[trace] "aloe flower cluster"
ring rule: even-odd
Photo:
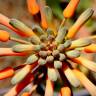
[[[77,68],[76,63],[82,65],[80,66],[84,66],[90,70],[96,72],[96,63],[82,56],[83,52],[88,53],[95,53],[96,51],[96,44],[92,42],[96,37],[95,35],[84,38],[81,37],[81,38],[74,40],[74,37],[79,30],[90,18],[93,14],[93,12],[94,12],[92,8],[89,8],[82,13],[78,18],[74,24],[69,28],[66,27],[67,18],[68,19],[70,19],[73,15],[80,0],[70,0],[70,1],[66,8],[64,9],[63,14],[64,18],[61,23],[60,26],[54,26],[57,24],[54,24],[53,20],[53,16],[51,8],[47,6],[46,5],[44,0],[27,0],[28,9],[30,13],[34,16],[36,16],[39,12],[41,16],[41,23],[32,27],[32,29],[20,21],[14,18],[10,19],[4,15],[0,14],[0,24],[7,26],[9,28],[15,32],[19,35],[27,39],[28,40],[21,40],[20,38],[16,38],[10,35],[10,33],[4,30],[0,30],[0,41],[4,42],[8,42],[10,40],[19,43],[9,48],[0,48],[0,56],[27,56],[26,61],[22,64],[14,68],[15,67],[10,67],[10,66],[0,71],[0,80],[11,77],[11,83],[14,85],[13,88],[8,91],[4,96],[16,96],[28,85],[33,82],[37,81],[39,81],[34,84],[33,83],[32,89],[27,92],[25,92],[20,96],[32,96],[33,91],[36,90],[37,86],[42,82],[46,81],[45,94],[44,96],[53,96],[55,92],[53,92],[55,87],[54,82],[62,80],[64,83],[59,92],[58,96],[71,96],[73,95],[72,90],[70,84],[74,87],[79,87],[81,83],[89,92],[92,96],[96,96],[96,86]]]

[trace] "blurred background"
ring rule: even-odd
[[[29,26],[32,27],[33,24],[34,26],[34,23],[32,15],[28,12],[27,7],[26,0],[0,0],[0,13],[11,18],[15,18],[20,20]],[[60,23],[63,17],[62,12],[62,11],[66,6],[68,4],[69,0],[46,0],[47,4],[52,8],[54,14],[54,18],[58,18],[58,21],[60,21]],[[76,38],[79,37],[84,37],[89,35],[96,34],[96,11],[94,13],[94,14],[92,18],[93,19],[91,19],[81,28],[76,37]],[[69,21],[69,25],[72,25],[76,20],[81,13],[86,9],[90,7],[96,10],[96,4],[96,0],[81,0],[79,5],[74,15]],[[7,66],[15,66],[23,63],[24,62],[24,58],[27,58],[25,57],[14,57],[8,58],[10,57],[0,57],[0,70],[6,67]],[[2,81],[1,79],[0,84],[0,96],[3,96],[3,92],[4,94],[12,85],[10,83],[10,78]],[[83,67],[79,67],[88,77],[95,85],[96,83],[96,74],[91,72],[85,68]],[[83,90],[82,85],[79,89],[78,87],[77,90],[73,88],[74,92],[74,96],[89,96],[87,91],[85,90]],[[4,47],[9,46],[9,47],[14,44],[13,42],[9,42],[5,43],[0,42],[0,48],[1,46]],[[12,35],[16,36],[17,38],[18,36],[16,34],[4,26],[0,25],[0,29],[3,29],[7,30],[12,33]],[[95,61],[96,61],[96,57],[95,54],[93,54],[88,58],[90,58]]]

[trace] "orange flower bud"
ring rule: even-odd
[[[14,72],[13,68],[9,67],[7,68],[3,69],[5,70],[0,70],[0,80],[13,76]]]
[[[75,10],[80,0],[70,0],[69,4],[67,6],[63,12],[63,14],[65,18],[69,18],[73,16]]]
[[[32,15],[34,15],[38,13],[39,11],[39,7],[36,1],[37,0],[27,0],[28,10]]]
[[[41,26],[46,29],[48,28],[47,18],[46,17],[44,8],[45,4],[44,0],[39,0],[38,4],[39,4],[40,11],[41,17]]]
[[[29,92],[25,92],[20,96],[31,96]]]
[[[91,45],[84,47],[84,51],[88,53],[96,53],[96,44],[91,44]]]
[[[3,30],[0,30],[0,41],[4,42],[8,41],[10,36],[8,32]]]
[[[71,91],[69,87],[65,87],[61,88],[61,96],[71,96]]]

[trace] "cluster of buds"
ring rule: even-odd
[[[41,82],[45,80],[46,81],[45,94],[44,96],[53,96],[54,92],[54,82],[60,79],[64,82],[64,84],[60,90],[59,95],[57,96],[72,96],[73,94],[70,85],[74,87],[78,87],[82,83],[92,96],[96,96],[96,86],[76,67],[74,67],[75,63],[79,64],[84,66],[90,70],[96,72],[96,63],[87,59],[81,55],[83,51],[87,53],[95,53],[96,51],[96,44],[92,42],[96,37],[96,36],[91,36],[84,38],[73,40],[74,37],[78,31],[86,22],[91,17],[93,13],[93,9],[89,8],[82,13],[77,20],[73,26],[68,29],[65,24],[66,20],[72,17],[77,6],[80,0],[71,0],[63,12],[64,18],[59,27],[54,24],[53,20],[53,16],[51,8],[45,5],[45,1],[43,0],[27,0],[28,8],[29,12],[34,16],[40,12],[41,18],[41,27],[38,25],[34,25],[31,30],[31,28],[30,28],[20,21],[16,19],[10,19],[4,15],[0,14],[0,24],[7,26],[9,28],[18,34],[19,35],[29,39],[27,40],[22,40],[11,36],[9,32],[2,30],[0,30],[0,41],[4,42],[8,42],[9,40],[20,43],[9,48],[0,48],[0,56],[27,56],[27,59],[24,64],[22,64],[14,68],[15,67],[8,67],[0,71],[0,80],[7,78],[12,77],[11,82],[14,86],[7,94],[6,92],[4,96],[16,96],[28,85],[33,82],[35,82],[35,83],[29,92],[25,92],[20,96],[31,96],[33,92]]]

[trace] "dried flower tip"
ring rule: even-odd
[[[0,31],[0,41],[5,42],[9,40],[10,36],[10,35],[7,31],[1,30]]]
[[[54,66],[57,70],[58,69],[62,67],[62,62],[58,61],[54,61]]]
[[[52,54],[54,57],[58,57],[60,52],[58,51],[60,50],[53,50]]]
[[[71,60],[75,62],[76,63],[81,64],[87,68],[95,72],[96,72],[96,63],[89,60],[83,57],[80,57],[76,58],[72,58]]]
[[[66,8],[64,9],[63,14],[65,18],[71,18],[73,15],[75,11],[77,6],[78,6],[80,0],[70,0],[70,1]],[[66,96],[67,96],[67,95],[66,94]]]
[[[61,96],[71,96],[71,91],[69,87],[65,87],[61,88]]]
[[[7,68],[6,68],[2,70],[0,70],[0,80],[13,76],[14,72],[14,69],[10,67],[9,67]]]
[[[33,31],[39,36],[44,35],[44,31],[43,30],[40,26],[36,25],[35,24],[32,28]]]
[[[94,10],[90,8],[86,10],[80,15],[80,16],[75,23],[69,30],[67,36],[69,38],[73,38],[78,31],[83,25],[84,24],[85,24],[88,19],[92,16],[94,11],[92,11]]]
[[[53,87],[52,83],[49,79],[47,80],[46,81],[46,82],[45,95],[43,96],[53,96],[54,92],[53,94]]]
[[[55,40],[55,43],[58,44],[62,43],[67,33],[67,29],[65,27],[61,27],[63,28],[59,29],[57,36]]]
[[[40,51],[39,53],[40,57],[47,57],[48,54],[47,51]]]
[[[11,81],[12,84],[16,84],[23,80],[28,74],[31,70],[31,65],[26,65],[26,66],[19,71],[19,72],[14,75]]]
[[[60,61],[64,61],[66,58],[66,56],[64,54],[60,53],[59,61],[60,59]]]
[[[68,80],[72,86],[77,87],[80,85],[80,82],[77,78],[73,72],[70,68],[66,68],[68,69],[64,70],[64,74],[65,74]]]
[[[34,54],[30,56],[29,56],[25,63],[26,64],[30,64],[35,63],[38,59],[38,57]]]
[[[80,56],[80,52],[77,50],[70,50],[72,51],[67,51],[66,53],[67,57],[71,58],[75,58]]]
[[[91,45],[84,47],[84,51],[88,53],[96,53],[96,44],[91,44]]]
[[[88,79],[83,73],[78,70],[74,69],[73,71],[76,76],[84,86],[89,92],[92,96],[96,96],[96,86],[89,80]]]
[[[48,72],[47,75],[48,73],[48,78],[53,81],[56,81],[57,79],[57,74],[55,69],[53,68],[48,68]]]
[[[47,56],[46,61],[49,63],[53,62],[54,58],[53,56]]]
[[[80,39],[72,41],[72,43],[70,47],[67,49],[71,49],[81,47],[87,46],[91,44],[92,42],[92,40],[91,39],[83,38],[85,39]]]
[[[39,11],[39,7],[37,3],[37,0],[27,0],[27,4],[29,12],[33,15],[37,14]]]
[[[46,64],[46,60],[41,58],[38,60],[38,64],[41,65],[45,65]]]

